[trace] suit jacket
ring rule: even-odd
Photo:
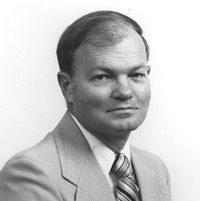
[[[85,138],[69,114],[67,112],[62,120],[54,130],[50,133],[38,144],[31,148],[19,153],[9,160],[0,172],[0,201],[86,201],[115,201],[115,199],[111,188]],[[138,183],[141,193],[142,201],[170,201],[171,199],[169,176],[166,168],[163,162],[158,157],[147,152],[131,146],[131,155],[138,181]]]

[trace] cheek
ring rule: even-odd
[[[109,90],[100,88],[93,87],[85,85],[83,85],[78,88],[76,88],[74,95],[75,95],[74,100],[78,101],[81,107],[85,106],[83,107],[103,107],[109,99]]]
[[[140,102],[141,106],[148,106],[151,96],[151,88],[150,84],[148,84],[144,86],[139,88],[138,89],[136,95],[137,93],[138,101]]]

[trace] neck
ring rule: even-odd
[[[125,147],[123,146],[127,145],[125,144],[130,142],[127,142],[129,138],[129,136],[130,134],[126,136],[126,138],[119,139],[117,140],[113,140],[113,138],[111,142],[107,141],[102,141],[102,139],[100,139],[102,142],[103,143],[114,152],[121,152],[121,150]]]

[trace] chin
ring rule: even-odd
[[[114,127],[112,129],[116,131],[123,132],[130,132],[135,130],[142,124],[138,123],[134,123],[133,125],[133,122],[124,123],[120,122],[122,123],[118,123],[112,126]]]
[[[115,126],[119,128],[121,130],[127,131],[131,131],[135,130],[142,124],[144,120],[140,119],[132,118],[128,118],[130,119],[126,119],[122,120],[122,119],[115,122]]]

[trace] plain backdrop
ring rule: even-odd
[[[82,1],[56,0],[9,0],[0,2],[0,169],[12,155],[40,141],[60,120],[66,109],[65,103],[57,83],[56,75],[58,71],[58,66],[55,53],[58,40],[64,29],[77,18],[91,11],[102,10],[113,10],[121,12],[135,19],[142,27],[146,38],[150,45],[151,53],[149,64],[153,67],[150,76],[152,86],[152,96],[151,103],[147,118],[142,126],[132,134],[131,142],[135,145],[159,155],[167,164],[171,177],[173,201],[200,201],[200,130],[199,126],[200,100],[200,68],[199,64],[200,52],[200,15],[198,1],[190,0],[137,0],[122,0],[102,0],[98,1],[86,0]]]

